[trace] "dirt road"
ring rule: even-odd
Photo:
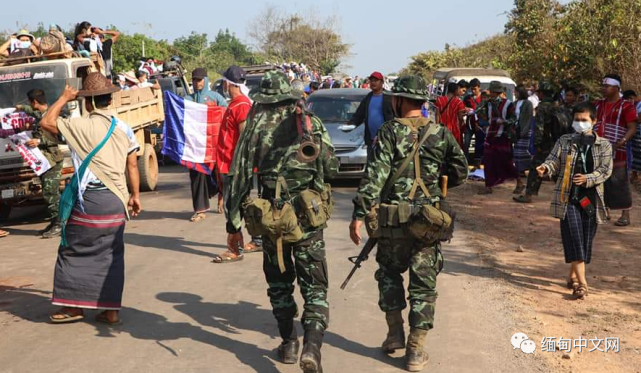
[[[282,372],[299,372],[298,367],[282,365],[275,359],[275,349],[279,342],[277,329],[271,313],[261,268],[261,254],[248,254],[243,262],[223,265],[212,264],[210,259],[224,251],[225,237],[223,216],[212,213],[200,223],[189,223],[191,204],[187,174],[178,167],[165,167],[162,171],[158,192],[143,194],[144,213],[126,227],[126,281],[122,315],[124,325],[112,328],[96,324],[92,319],[95,312],[88,312],[88,321],[69,325],[50,325],[47,315],[56,308],[49,304],[57,242],[40,240],[32,236],[46,223],[21,223],[19,219],[7,227],[13,233],[0,241],[0,372]],[[537,336],[545,330],[534,318],[541,314],[534,308],[523,307],[521,294],[484,255],[479,255],[479,241],[468,217],[464,217],[457,238],[443,249],[446,259],[445,271],[439,275],[436,327],[428,336],[429,372],[556,372],[556,366],[538,350],[531,356],[511,347],[510,338],[516,331]],[[354,190],[353,185],[341,185],[335,191],[338,202],[336,213],[326,234],[330,275],[331,323],[323,350],[325,372],[400,372],[403,366],[402,353],[388,358],[377,350],[386,332],[384,318],[377,305],[377,290],[373,275],[376,265],[371,259],[356,275],[345,292],[338,288],[351,266],[346,257],[359,251],[348,239],[347,230]],[[470,191],[452,189],[452,196]]]

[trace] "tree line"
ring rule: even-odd
[[[464,47],[454,47],[447,45],[443,51],[430,51],[413,56],[404,71],[420,74],[429,79],[435,70],[444,67],[486,67],[507,69],[517,81],[547,80],[559,84],[566,82],[577,85],[590,92],[597,92],[600,80],[607,73],[616,72],[622,76],[625,87],[641,90],[641,0],[576,0],[563,4],[555,0],[515,0],[513,9],[509,12],[505,32]]]
[[[130,71],[137,68],[142,57],[164,61],[173,56],[180,56],[186,71],[190,72],[194,67],[206,67],[212,77],[234,64],[242,66],[260,64],[268,61],[272,63],[294,62],[304,63],[313,70],[326,74],[335,72],[343,59],[349,55],[350,45],[343,42],[339,30],[339,22],[335,16],[321,17],[311,9],[308,14],[296,13],[289,13],[275,6],[266,6],[249,25],[248,30],[249,37],[256,43],[252,46],[238,38],[231,30],[220,30],[211,40],[208,34],[194,31],[171,42],[167,40],[157,40],[141,33],[128,34],[123,32],[113,47],[114,72]],[[36,30],[29,30],[37,38],[46,35],[48,30],[42,22],[37,25]],[[67,38],[73,39],[74,32],[73,27],[63,32]],[[112,25],[104,29],[119,29]],[[0,37],[1,44],[6,39]]]

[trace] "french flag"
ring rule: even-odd
[[[164,138],[162,154],[182,165],[208,175],[212,173],[216,160],[216,146],[218,139],[218,134],[225,110],[224,107],[196,103],[185,99],[165,90],[164,95],[164,103],[165,119],[163,131]]]

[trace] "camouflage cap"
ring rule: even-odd
[[[254,92],[250,93],[250,98],[254,101],[263,104],[275,103],[287,100],[296,100],[301,98],[302,92],[293,90],[286,75],[280,71],[269,71],[262,77],[260,85]]]
[[[554,93],[556,90],[556,88],[551,82],[547,81],[541,81],[538,86],[538,91],[540,91],[550,93]]]
[[[499,81],[491,81],[488,89],[489,89],[490,92],[497,93],[502,93],[504,92],[504,88],[503,84]]]
[[[428,94],[427,85],[424,79],[416,75],[405,75],[407,76],[402,76],[395,80],[394,85],[391,91],[385,91],[384,94],[400,97],[404,97],[416,100],[427,101],[428,99]]]

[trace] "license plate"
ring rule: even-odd
[[[12,189],[8,190],[2,190],[1,193],[1,198],[4,199],[9,199],[14,197],[14,190]]]
[[[339,164],[341,164],[348,163],[349,159],[348,157],[338,157]]]

